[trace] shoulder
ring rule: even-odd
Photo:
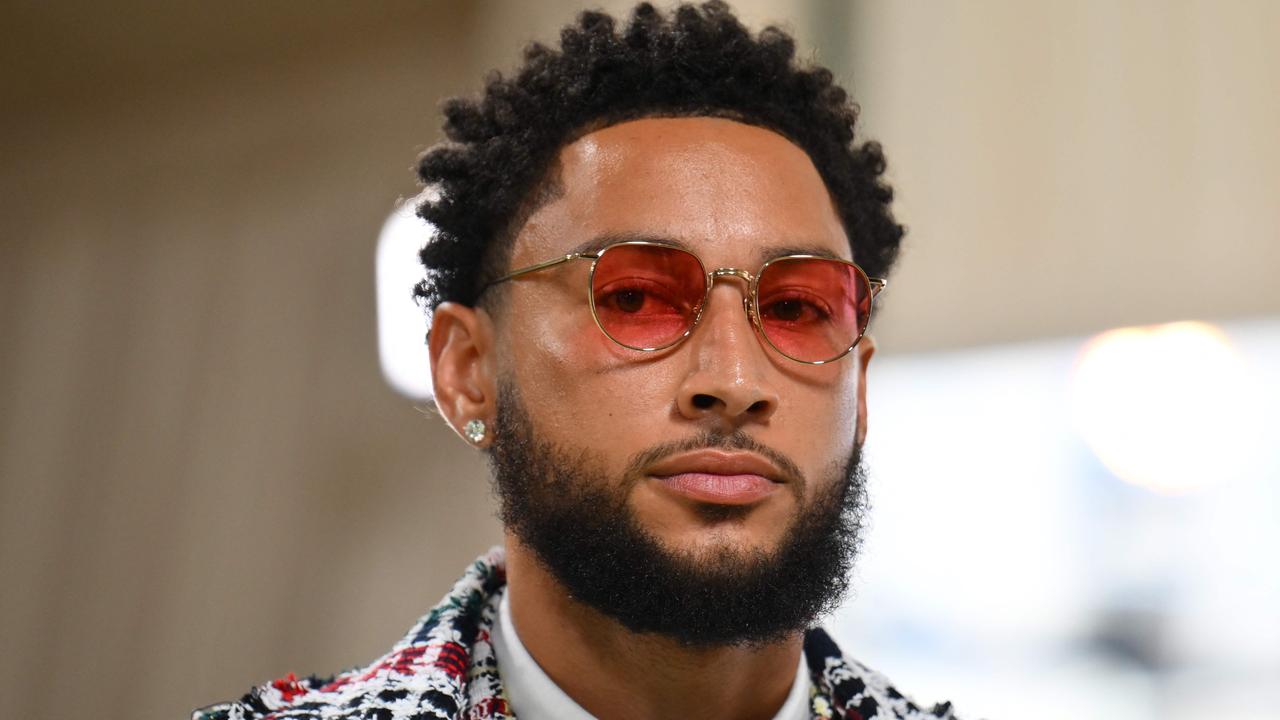
[[[844,656],[832,638],[821,627],[808,631],[805,640],[805,652],[815,687],[815,708],[817,716],[837,720],[959,720],[950,702],[937,703],[930,708],[924,708],[894,686],[885,676],[854,659]]]
[[[229,720],[231,710],[233,705],[229,703],[220,703],[202,708],[198,708],[192,712],[191,720]]]
[[[334,684],[339,678],[320,678],[313,676],[300,679],[291,674],[254,688],[237,701],[231,702],[222,702],[196,709],[192,712],[191,720],[254,720],[265,717],[271,713],[290,706],[301,697],[312,694]]]
[[[264,720],[269,717],[309,718],[375,718],[390,720],[404,718],[453,718],[469,707],[499,706],[500,691],[488,652],[488,636],[506,576],[501,548],[494,548],[474,562],[449,593],[421,619],[390,651],[372,663],[328,678],[287,676],[256,687],[237,701],[206,706],[193,712],[191,720]]]

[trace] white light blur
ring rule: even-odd
[[[1078,371],[1094,342],[1075,339],[917,355],[878,355],[868,374],[870,523],[854,573],[853,593],[826,624],[847,653],[883,672],[923,704],[952,699],[961,717],[1117,720],[1250,720],[1274,717],[1280,702],[1280,567],[1274,559],[1280,544],[1280,445],[1266,437],[1280,427],[1280,318],[1231,323],[1228,327],[1165,327],[1159,359],[1180,382],[1177,412],[1164,411],[1189,429],[1162,449],[1212,467],[1223,480],[1202,481],[1197,492],[1154,492],[1116,474],[1083,438],[1076,407],[1083,398]],[[1120,388],[1096,412],[1131,412],[1113,404],[1134,386],[1150,382],[1152,359],[1111,384]]]
[[[378,344],[381,369],[387,381],[397,392],[416,400],[429,400],[433,393],[428,352],[425,337],[427,326],[425,315],[413,296],[412,289],[423,277],[423,269],[418,258],[418,252],[431,236],[430,226],[414,214],[416,199],[409,199],[400,204],[383,225],[378,242],[375,259],[378,326]]]
[[[1101,462],[1120,479],[1155,492],[1174,495],[1202,490],[1233,478],[1255,463],[1252,438],[1254,407],[1248,370],[1224,333],[1214,326],[1199,322],[1180,322],[1146,327],[1119,328],[1100,334],[1087,343],[1076,366],[1072,391],[1075,428]]]

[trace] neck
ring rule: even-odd
[[[767,720],[782,706],[792,686],[803,645],[802,632],[766,646],[690,648],[666,637],[634,633],[600,612],[571,598],[565,589],[537,561],[533,552],[508,533],[506,539],[507,582],[512,619],[521,641],[539,665],[560,688],[593,716],[615,720],[644,720],[675,717],[754,719]]]

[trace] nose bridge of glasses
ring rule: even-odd
[[[750,315],[749,298],[756,278],[748,271],[742,269],[729,267],[721,267],[708,272],[708,295],[713,288],[715,281],[722,278],[731,279],[735,278],[741,280],[745,285],[743,292],[743,301],[744,307]]]
[[[722,267],[708,272],[709,280],[709,284],[713,284],[715,280],[724,277],[736,277],[744,281],[749,286],[754,282],[754,276],[749,272],[742,269],[727,267]]]
[[[729,267],[721,267],[708,272],[707,276],[708,280],[707,285],[708,300],[716,280],[723,278],[728,279],[740,279],[744,284],[742,302],[743,308],[749,319],[754,325],[754,319],[750,302],[751,292],[755,282],[755,276],[747,270]]]

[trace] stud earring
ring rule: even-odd
[[[466,423],[463,430],[463,434],[468,440],[474,444],[478,444],[484,440],[486,435],[486,427],[484,421],[477,419],[472,419]]]

